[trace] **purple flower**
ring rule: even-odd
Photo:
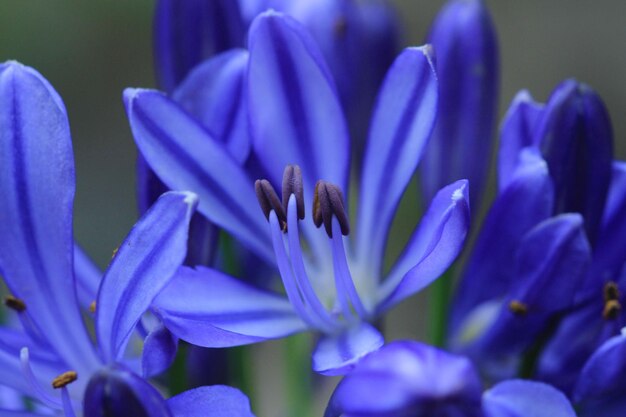
[[[0,376],[3,383],[35,399],[49,409],[60,410],[70,417],[78,410],[80,415],[153,416],[191,416],[185,402],[199,393],[188,392],[167,402],[140,374],[137,358],[126,358],[125,352],[136,325],[155,297],[165,287],[181,264],[185,255],[188,223],[197,203],[196,195],[185,192],[165,193],[134,227],[115,255],[101,281],[97,271],[75,247],[72,232],[72,210],[75,188],[74,167],[68,119],[62,100],[47,81],[33,69],[14,62],[0,64],[0,199],[3,209],[0,214],[0,232],[3,236],[0,258],[0,271],[12,295],[4,303],[14,310],[22,328],[0,327]],[[81,307],[94,300],[95,316],[93,322],[97,343],[94,347],[83,321]],[[203,390],[201,397],[215,395],[227,402],[245,401],[245,397],[236,390],[225,391],[221,387]],[[205,408],[208,413],[220,412],[214,405]],[[230,415],[251,415],[244,411]]]
[[[277,294],[261,291],[210,268],[184,269],[156,300],[156,311],[168,328],[180,338],[205,347],[230,346],[275,338],[311,328],[324,334],[314,353],[314,370],[329,374],[344,372],[363,355],[383,344],[381,335],[368,323],[436,279],[457,256],[466,235],[469,218],[467,181],[459,181],[441,189],[391,272],[382,280],[382,263],[388,231],[398,203],[417,166],[436,117],[437,88],[430,47],[408,48],[398,56],[385,78],[375,110],[362,169],[356,228],[352,230],[343,193],[348,191],[350,155],[348,132],[333,80],[315,42],[295,19],[272,11],[255,19],[250,30],[247,94],[254,163],[247,172],[230,155],[222,142],[216,139],[188,113],[161,93],[144,90],[126,90],[125,99],[130,123],[138,147],[159,176],[171,189],[190,189],[199,194],[199,212],[231,234],[263,260],[278,266],[289,301]],[[268,178],[254,185],[250,172]],[[283,191],[281,201],[274,191],[278,185]],[[313,221],[305,216],[313,209]]]

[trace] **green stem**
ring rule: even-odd
[[[312,378],[310,358],[310,352],[311,346],[309,334],[300,334],[289,337],[285,341],[286,357],[286,381],[288,416],[308,417],[312,416],[313,393],[312,386]]]
[[[431,291],[431,297],[429,321],[429,333],[431,342],[434,346],[443,347],[445,343],[445,339],[447,331],[448,314],[449,306],[452,294],[453,280],[453,269],[452,267],[433,283]]]
[[[228,365],[232,385],[238,388],[248,396],[252,405],[254,406],[255,400],[253,396],[254,390],[254,366],[251,347],[249,346],[241,346],[228,349]]]

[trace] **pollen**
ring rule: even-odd
[[[54,378],[52,382],[52,388],[57,389],[62,388],[73,382],[77,380],[78,376],[76,371],[67,371]]]
[[[514,314],[519,316],[523,316],[527,314],[528,310],[528,306],[524,303],[517,300],[514,300],[509,303],[509,310]]]
[[[90,313],[94,314],[96,310],[96,301],[92,301],[89,306],[89,309]]]
[[[12,309],[18,312],[22,312],[26,310],[26,305],[23,300],[17,298],[13,296],[7,296],[4,301],[4,303],[7,307]]]
[[[605,303],[602,315],[605,320],[613,320],[617,319],[621,310],[621,304],[616,300],[609,300]]]

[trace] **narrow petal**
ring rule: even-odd
[[[520,154],[523,148],[534,146],[535,134],[539,119],[542,113],[543,105],[535,102],[528,91],[522,90],[514,98],[505,116],[500,129],[500,140],[498,162],[498,182],[499,190],[503,191],[511,181],[519,163]]]
[[[249,399],[242,392],[235,388],[219,385],[213,386],[206,386],[186,391],[169,399],[167,403],[174,417],[255,417],[250,408]]]
[[[173,362],[177,353],[178,343],[178,338],[173,335],[161,324],[151,331],[145,339],[142,354],[142,373],[144,378],[149,378],[157,375],[165,371]]]
[[[384,338],[375,328],[364,322],[347,329],[335,335],[328,335],[321,338],[313,353],[313,370],[324,375],[343,375],[348,373],[357,365],[360,360],[368,354],[377,350],[384,344]]]
[[[122,417],[173,417],[165,401],[156,389],[143,379],[127,370],[120,367],[110,367],[98,371],[90,380],[83,398],[83,415],[91,417],[107,417],[111,416]]]
[[[154,47],[156,68],[160,85],[167,91],[172,91],[185,77],[190,70],[204,59],[223,51],[236,47],[243,46],[245,35],[245,29],[239,8],[239,2],[230,0],[214,0],[210,1],[198,0],[159,0],[155,6],[154,27]]]
[[[89,308],[90,304],[96,300],[99,286],[103,275],[102,272],[89,257],[79,245],[75,244],[74,247],[74,269],[76,284],[77,295],[81,306],[85,309]]]
[[[179,338],[196,345],[207,347],[226,347],[247,344],[282,337],[304,330],[306,326],[295,313],[290,303],[279,295],[258,289],[229,276],[208,268],[197,267],[197,269],[181,268],[177,276],[154,301],[154,312],[161,317],[166,327]]]
[[[182,109],[162,94],[155,91],[128,89],[124,94],[127,112],[136,143],[145,158],[158,175],[172,190],[190,190],[197,193],[200,201],[198,210],[212,222],[236,236],[245,245],[263,259],[272,265],[273,257],[265,220],[258,206],[253,184],[241,167],[228,153],[222,144],[216,141],[207,131]]]
[[[12,293],[24,301],[31,317],[41,333],[45,335],[66,363],[88,369],[96,365],[97,358],[82,321],[76,298],[73,265],[72,209],[75,189],[74,167],[69,126],[63,102],[51,85],[36,71],[15,62],[0,64],[0,206],[0,234],[3,238],[0,250],[0,271]]]
[[[467,181],[460,180],[442,189],[434,198],[429,209],[411,238],[403,253],[380,288],[379,298],[380,300],[379,311],[383,311],[423,289],[445,272],[456,258],[463,246],[469,227],[470,218],[469,209],[469,187]]]
[[[105,274],[99,291],[96,310],[96,330],[99,347],[106,361],[113,362],[121,356],[136,324],[160,291],[165,287],[185,258],[187,243],[189,222],[197,203],[197,197],[190,193],[169,192],[160,197],[152,208],[141,218],[121,245]]]
[[[434,126],[437,110],[437,79],[432,48],[428,45],[420,48],[407,48],[397,58],[388,72],[380,92],[374,113],[364,160],[359,211],[360,254],[368,259],[382,259],[388,230],[401,197],[416,169]],[[375,270],[380,269],[381,265],[374,265]]]
[[[543,220],[549,217],[552,211],[552,186],[546,163],[539,159],[531,158],[518,169],[512,182],[496,199],[486,217],[481,230],[460,281],[452,307],[451,328],[453,332],[473,308],[486,301],[503,296],[510,287],[514,272],[509,266],[513,264],[516,250],[522,238],[530,229]]]
[[[520,380],[510,380],[499,384],[484,393],[482,402],[485,417],[575,417],[576,413],[565,395],[551,386],[540,382]]]
[[[248,158],[250,147],[250,139],[248,131],[247,110],[244,87],[249,55],[247,51],[242,49],[233,49],[218,55],[212,59],[207,60],[195,68],[191,72],[172,94],[172,98],[186,110],[194,116],[211,132],[214,138],[225,143],[228,150],[235,160],[242,164]]]
[[[495,123],[498,111],[499,69],[499,55],[495,29],[484,0],[452,0],[446,4],[433,23],[428,39],[435,49],[437,58],[437,69],[440,85],[440,97],[438,118],[432,139],[429,143],[421,168],[424,202],[428,203],[440,188],[454,181],[465,178],[471,183],[471,203],[473,207],[479,208],[486,180],[493,143]]]
[[[259,160],[268,173],[270,181],[277,185],[281,183],[283,170],[288,164],[297,164],[302,168],[306,200],[311,201],[315,182],[320,178],[339,185],[342,190],[347,190],[350,156],[348,132],[333,80],[317,46],[311,37],[301,25],[292,18],[276,12],[270,11],[262,14],[254,20],[249,32],[250,65],[248,75],[250,118],[254,149]]]
[[[450,416],[479,417],[478,409],[481,390],[481,385],[477,373],[469,360],[461,356],[454,355],[427,345],[411,341],[392,342],[364,358],[338,385],[330,401],[324,417],[337,417],[341,415],[358,416],[413,416],[417,417]]]

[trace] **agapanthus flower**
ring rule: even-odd
[[[524,417],[575,417],[576,413],[564,394],[547,384],[525,380],[509,380],[498,384],[483,392],[479,376],[470,360],[421,343],[410,341],[397,341],[389,344],[365,357],[338,385],[330,400],[324,417]]]
[[[467,178],[471,185],[471,202],[474,209],[479,207],[486,181],[494,142],[494,128],[496,123],[499,85],[499,59],[497,40],[493,23],[483,0],[449,0],[434,21],[428,36],[428,42],[434,46],[437,56],[437,71],[439,79],[439,113],[432,139],[429,143],[420,168],[424,201],[428,202],[442,186],[458,179]]]
[[[323,333],[313,357],[314,370],[328,374],[344,372],[363,355],[383,344],[382,335],[370,324],[394,305],[428,285],[449,267],[463,244],[469,222],[468,185],[463,179],[441,189],[391,271],[381,281],[385,244],[395,209],[416,168],[436,119],[437,85],[431,47],[408,48],[399,55],[386,76],[377,101],[359,183],[357,228],[351,228],[344,192],[348,192],[350,157],[348,131],[332,78],[313,39],[296,20],[276,12],[266,12],[254,21],[250,31],[246,89],[256,173],[261,172],[266,179],[255,183],[218,140],[174,102],[160,92],[145,90],[126,90],[125,101],[132,130],[139,149],[164,182],[172,189],[189,189],[199,194],[199,212],[237,238],[240,242],[270,264],[278,266],[289,301],[277,294],[259,290],[211,268],[184,269],[155,301],[155,312],[175,335],[194,344],[211,347],[230,346],[280,337],[310,328]],[[277,185],[282,191],[282,201],[276,194]]]
[[[67,416],[190,416],[202,412],[206,415],[251,416],[245,395],[229,387],[204,387],[184,393],[166,401],[158,391],[139,374],[149,374],[156,369],[148,365],[150,353],[144,350],[143,371],[138,357],[126,357],[125,352],[138,322],[152,301],[173,276],[185,257],[188,223],[197,203],[196,195],[186,192],[173,192],[163,195],[139,221],[119,248],[101,281],[79,251],[76,259],[72,228],[72,213],[75,188],[74,167],[69,126],[63,102],[51,85],[37,71],[15,62],[0,64],[0,199],[3,209],[0,213],[0,232],[3,236],[0,254],[0,270],[11,294],[4,303],[14,310],[22,327],[0,326],[0,383],[40,402],[39,412],[0,410],[1,415],[31,416],[63,412]],[[93,326],[97,343],[95,347],[85,325],[77,294],[83,299],[92,299]]]

